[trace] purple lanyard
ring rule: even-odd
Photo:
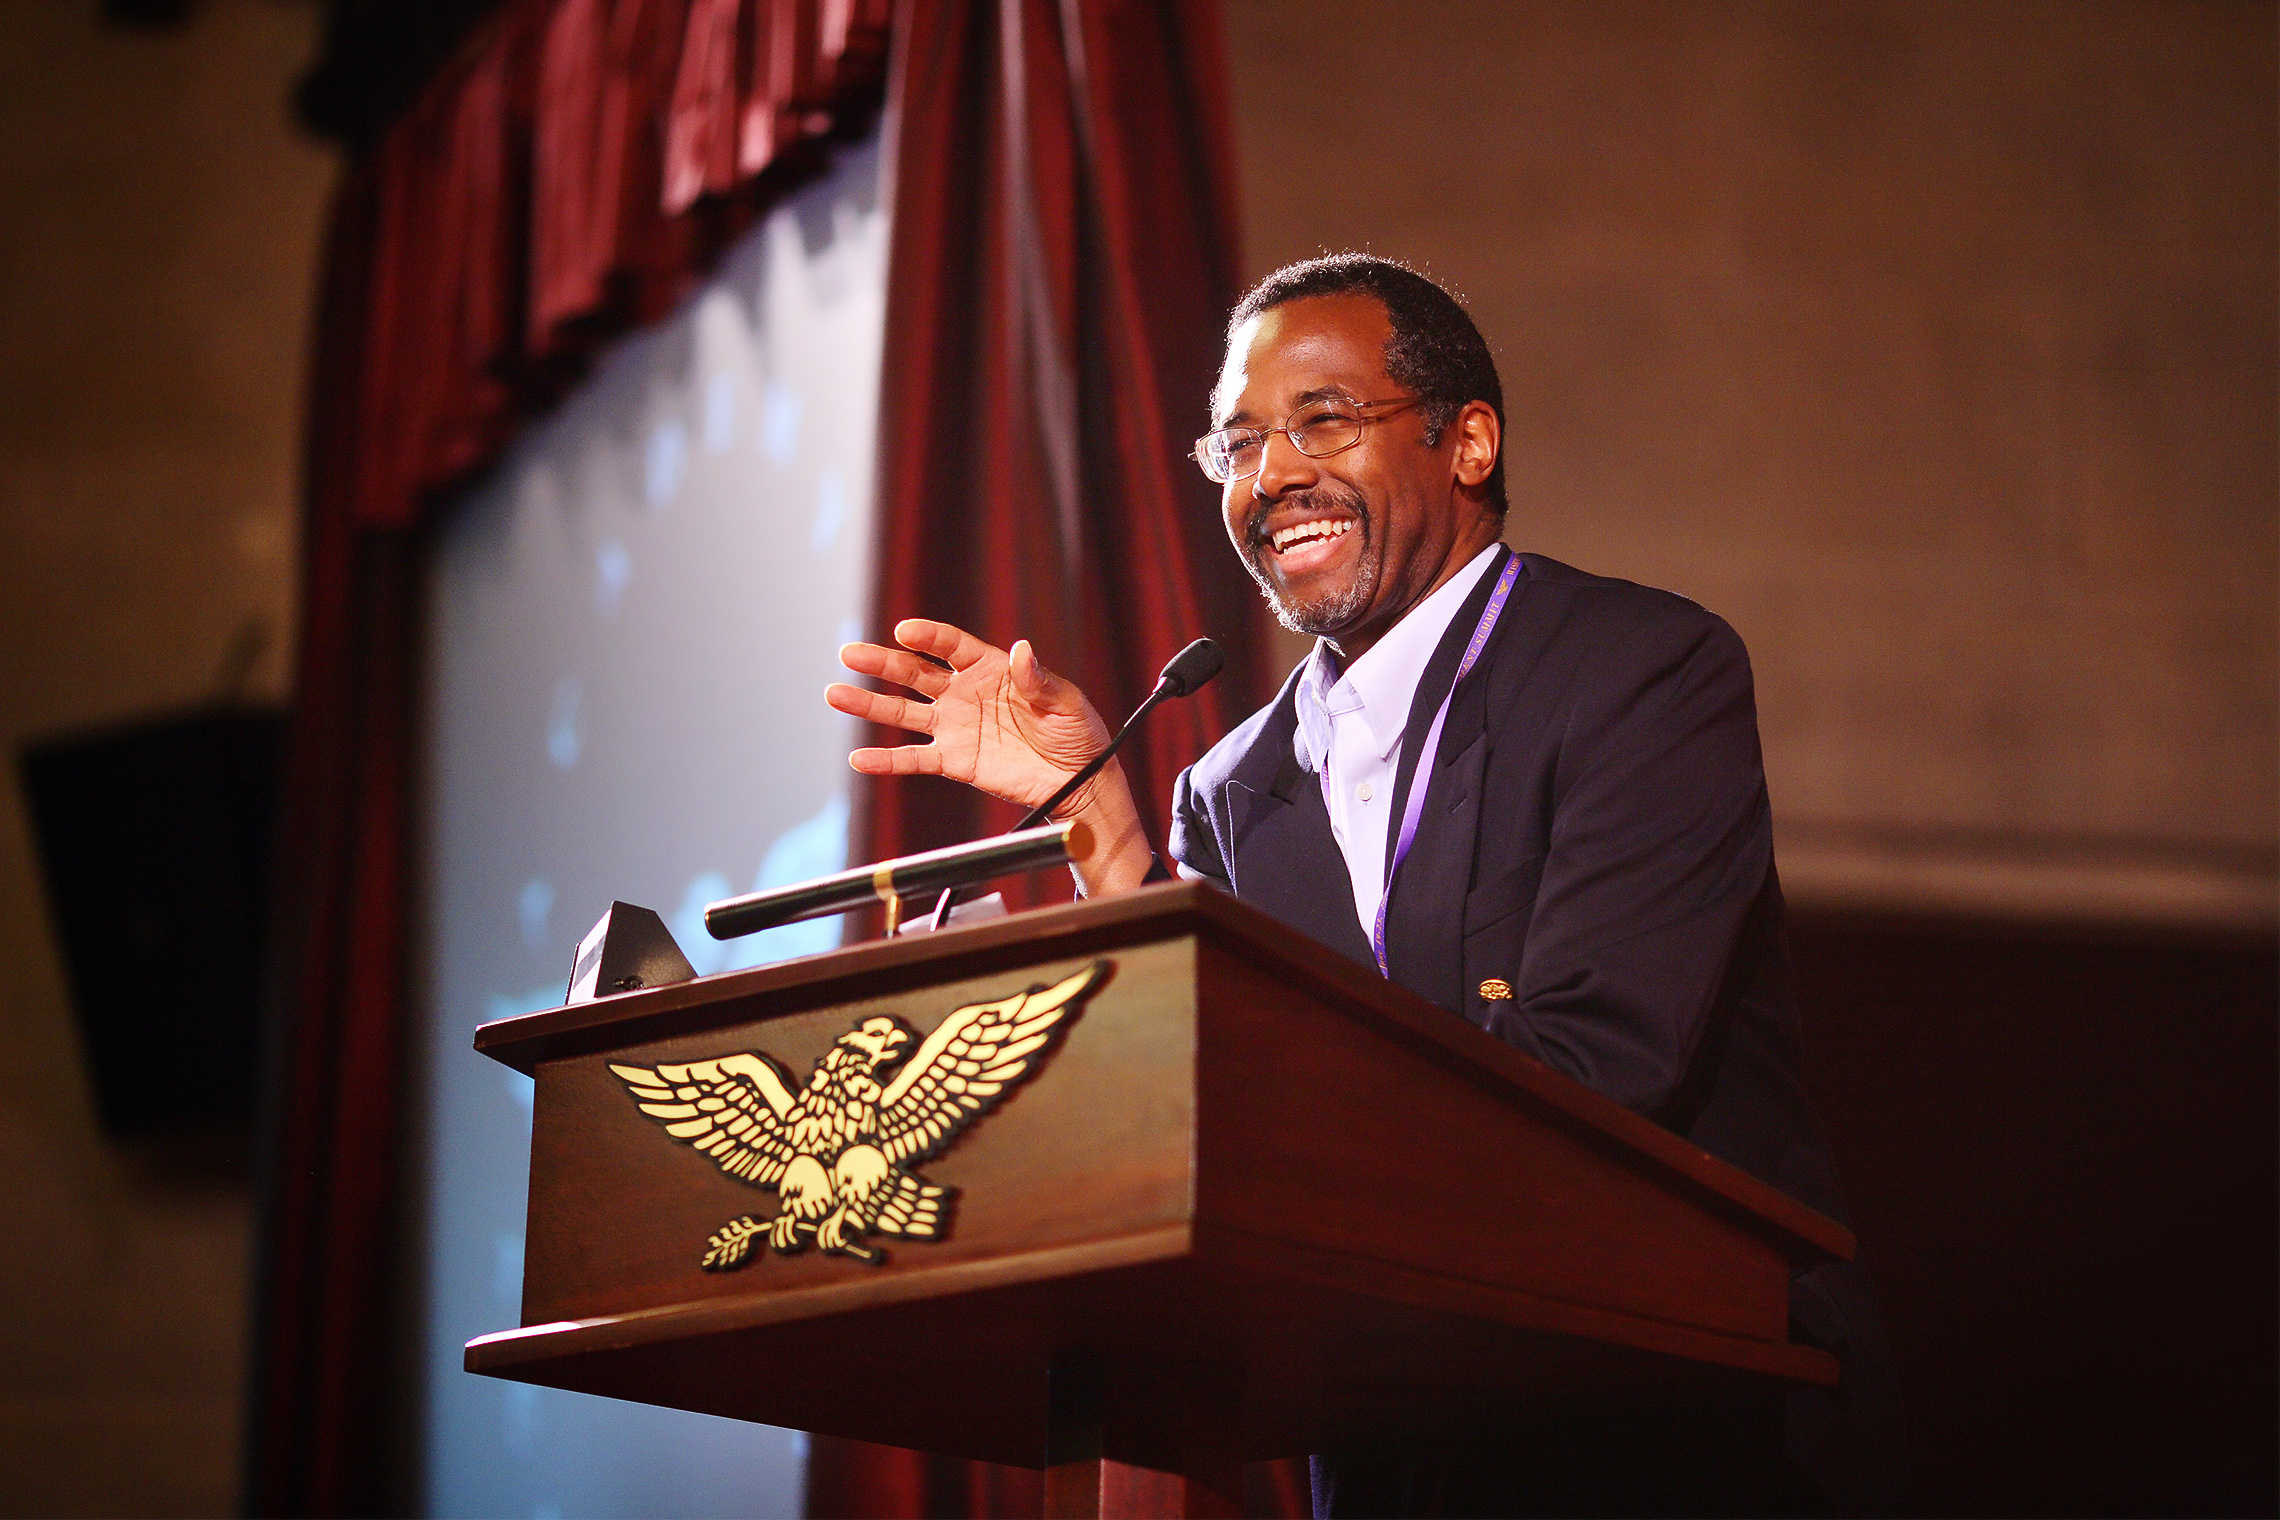
[[[1387,866],[1384,885],[1372,935],[1372,949],[1381,974],[1389,978],[1385,931],[1387,912],[1395,878],[1414,841],[1445,721],[1456,689],[1473,666],[1489,638],[1522,567],[1520,555],[1512,554],[1508,559],[1476,627],[1449,688],[1432,721],[1418,755],[1393,856]]]

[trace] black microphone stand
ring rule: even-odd
[[[1038,825],[1100,772],[1146,715],[1165,700],[1188,696],[1215,677],[1225,665],[1224,652],[1209,639],[1196,639],[1166,664],[1153,691],[1123,724],[1107,745],[1055,792],[1026,815],[1012,832],[1018,833]],[[929,931],[945,926],[963,888],[954,886],[944,889],[928,922]]]

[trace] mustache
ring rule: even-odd
[[[1367,543],[1374,523],[1365,498],[1348,488],[1318,487],[1306,491],[1289,493],[1274,502],[1256,502],[1244,528],[1245,547],[1255,555],[1270,550],[1271,544],[1265,523],[1275,510],[1286,507],[1301,510],[1337,510],[1353,515]]]

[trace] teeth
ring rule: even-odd
[[[1303,543],[1333,540],[1344,535],[1354,525],[1350,519],[1306,521],[1274,532],[1271,540],[1274,551],[1279,554]]]

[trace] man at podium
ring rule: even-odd
[[[1830,1147],[1804,1096],[1748,657],[1729,625],[1686,599],[1505,548],[1502,388],[1485,341],[1453,296],[1399,263],[1345,253],[1279,269],[1238,303],[1197,464],[1219,485],[1229,540],[1283,624],[1318,641],[1270,701],[1180,776],[1172,802],[1168,867],[1151,855],[1136,798],[1113,762],[1059,811],[1088,825],[1091,847],[1073,866],[1089,897],[1179,875],[1209,881],[1828,1215],[1843,1215]],[[1792,1333],[1841,1357],[1843,1384],[1762,1406],[1695,1406],[1564,1428],[1537,1426],[1494,1449],[1394,1447],[1332,1453],[1315,1459],[1316,1510],[1335,1515],[1674,1509],[1699,1505],[1862,1512],[1897,1506],[1892,1409],[1874,1308],[1856,1271],[1839,1265],[1803,1271],[1792,1283]],[[826,697],[841,712],[929,736],[929,743],[855,750],[850,763],[870,775],[943,774],[1025,807],[1045,801],[1110,737],[1085,695],[1045,667],[1026,640],[1003,651],[955,627],[915,618],[896,625],[897,649],[854,643],[841,652],[849,669],[908,689],[905,697],[835,684]],[[1723,1493],[1704,1494],[1699,1459],[1715,1447]]]

